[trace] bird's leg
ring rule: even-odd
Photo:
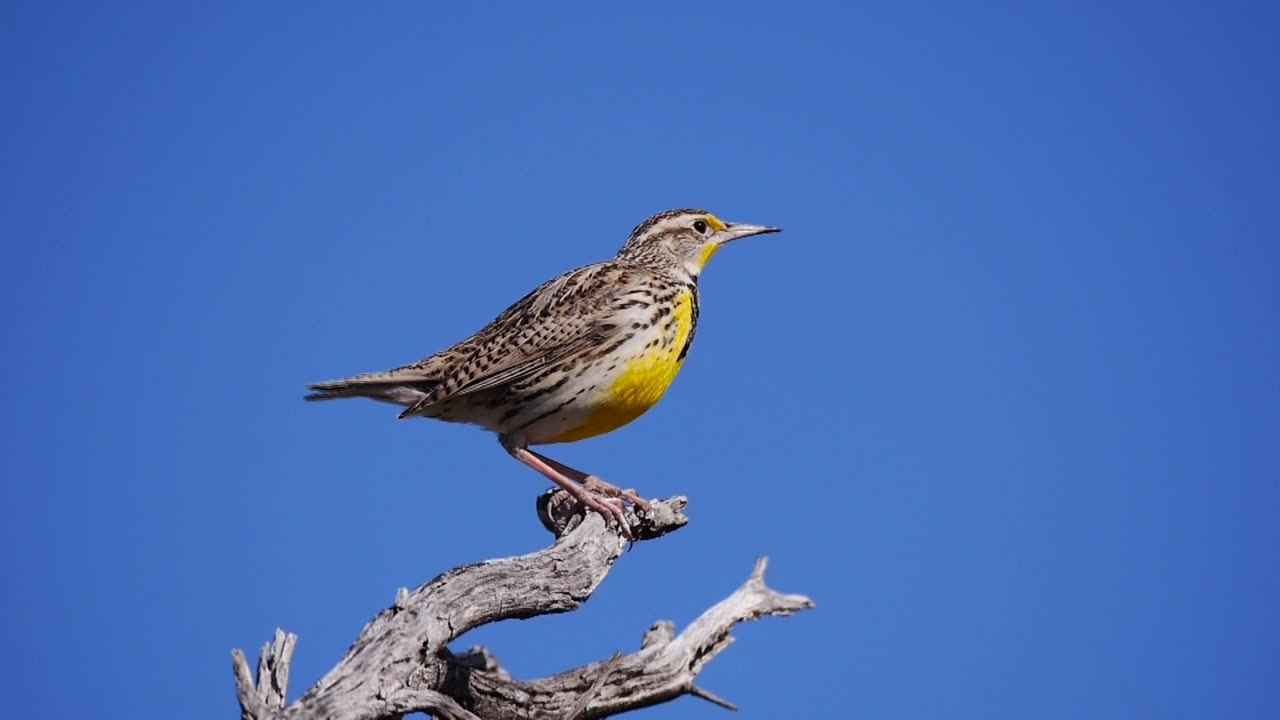
[[[622,498],[644,511],[650,510],[650,504],[645,500],[637,495],[634,489],[624,489],[607,482],[595,475],[587,475],[581,482],[583,487],[589,491],[598,491],[610,497]]]
[[[611,498],[621,498],[646,511],[650,509],[649,503],[637,495],[634,490],[621,489],[614,485],[605,481],[597,476],[573,468],[534,451],[527,451],[532,455],[567,476],[578,482],[588,491],[599,492]]]
[[[607,519],[612,518],[616,519],[621,532],[628,540],[635,541],[620,503],[603,500],[590,492],[581,484],[569,478],[566,474],[554,467],[537,454],[525,448],[512,449],[512,455],[518,460],[534,469],[587,507],[597,512]]]

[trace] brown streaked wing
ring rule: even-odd
[[[444,400],[517,382],[577,353],[608,340],[618,329],[608,321],[609,302],[625,284],[626,272],[612,263],[598,263],[570,271],[542,285],[511,306],[470,340],[474,350],[466,359],[458,363],[435,391],[400,415],[406,417],[421,413],[426,407]]]

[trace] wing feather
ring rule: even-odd
[[[534,375],[549,366],[606,341],[617,331],[616,324],[610,322],[612,302],[625,284],[619,268],[611,263],[598,263],[570,271],[542,285],[511,306],[486,327],[463,343],[470,346],[470,354],[457,363],[436,389],[401,414],[402,418],[420,414],[429,406],[447,399],[510,385]]]

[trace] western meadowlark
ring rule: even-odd
[[[724,222],[704,210],[682,209],[658,213],[638,225],[613,259],[574,269],[536,288],[471,337],[419,361],[398,368],[310,385],[309,401],[364,397],[406,407],[399,418],[418,416],[477,425],[496,433],[504,449],[595,511],[618,520],[621,532],[631,537],[621,506],[624,500],[646,510],[649,506],[638,496],[531,450],[529,446],[577,441],[612,431],[634,420],[659,400],[680,368],[694,339],[699,314],[698,277],[707,261],[722,245],[742,237],[777,232],[779,228]]]

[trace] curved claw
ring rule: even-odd
[[[633,492],[620,490],[616,487],[594,476],[582,475],[582,480],[576,482],[565,475],[564,470],[576,471],[522,447],[518,446],[510,449],[513,457],[534,469],[575,498],[587,508],[595,511],[603,516],[607,522],[610,517],[617,519],[620,532],[627,539],[634,542],[634,537],[623,509],[621,498],[632,502],[638,507],[648,510],[650,506]],[[592,493],[598,491],[615,502],[600,499]]]
[[[619,530],[627,540],[634,542],[634,538],[621,504],[602,500],[588,492],[584,491],[578,499],[588,508],[602,515],[607,523],[611,517],[617,521]]]

